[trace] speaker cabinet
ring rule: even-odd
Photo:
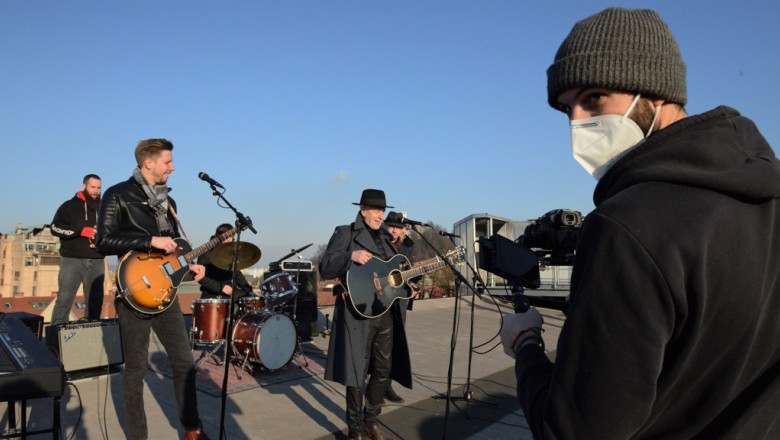
[[[62,324],[47,327],[46,334],[46,344],[55,352],[62,363],[66,373],[73,373],[118,365],[123,363],[123,349],[120,328],[116,319],[91,322]]]
[[[318,311],[317,296],[318,274],[311,263],[304,261],[299,271],[298,266],[292,267],[287,267],[287,272],[295,283],[298,289],[298,293],[295,299],[296,330],[299,337],[303,340],[308,340],[319,333],[318,326]],[[293,304],[287,304],[285,310],[286,313],[291,314]],[[305,263],[310,264],[307,271]]]

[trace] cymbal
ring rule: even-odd
[[[211,263],[220,268],[226,270],[232,270],[232,266],[234,255],[234,250],[235,243],[230,242],[218,245],[211,253],[209,257]],[[246,242],[239,242],[239,246],[237,266],[239,270],[244,269],[253,265],[260,260],[261,253],[260,249],[254,244]]]

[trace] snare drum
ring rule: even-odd
[[[232,344],[233,351],[236,356],[244,357],[250,362],[258,363],[270,370],[275,370],[284,366],[291,360],[295,350],[296,342],[296,333],[294,325],[290,318],[282,314],[250,312],[240,318],[233,329]]]
[[[259,312],[264,309],[266,303],[263,297],[252,294],[242,297],[237,300],[238,304],[238,315],[240,316],[245,314],[249,312],[255,311]]]
[[[281,306],[291,299],[297,292],[297,288],[291,279],[289,273],[281,272],[265,280],[261,286],[261,292],[263,293],[267,306],[275,308]]]
[[[193,311],[193,317],[191,333],[194,342],[203,343],[217,343],[225,338],[226,320],[228,316],[229,299],[197,299],[192,301],[191,307]]]

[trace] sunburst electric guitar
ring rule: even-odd
[[[145,252],[133,250],[123,255],[119,261],[116,271],[116,283],[119,294],[130,307],[144,314],[158,314],[164,312],[173,304],[178,286],[185,278],[189,272],[189,266],[195,259],[209,251],[236,233],[238,229],[234,228],[193,249],[185,239],[179,238],[175,239],[177,247],[174,252],[167,254],[157,251]]]
[[[398,254],[387,260],[373,257],[363,265],[355,265],[347,273],[344,287],[348,294],[349,299],[356,312],[367,318],[376,318],[387,312],[394,302],[399,299],[408,300],[410,295],[410,290],[405,287],[409,280],[440,269],[447,267],[447,263],[456,264],[463,262],[465,258],[465,247],[456,247],[445,255],[443,260],[437,257],[423,262],[412,268],[408,260],[403,254]]]

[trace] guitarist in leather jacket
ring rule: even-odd
[[[131,178],[113,186],[104,193],[99,213],[96,240],[97,249],[104,255],[123,255],[130,251],[156,251],[168,254],[176,250],[178,246],[174,239],[180,236],[178,224],[175,217],[175,201],[168,197],[167,179],[174,168],[172,160],[173,143],[164,139],[147,139],[139,142],[135,151],[137,165]],[[128,439],[148,439],[147,425],[143,402],[144,375],[147,368],[150,331],[153,330],[168,354],[172,368],[175,394],[178,405],[181,424],[185,431],[185,439],[207,438],[202,433],[198,412],[194,362],[178,300],[174,297],[172,306],[158,314],[143,314],[133,309],[120,298],[115,301],[124,350],[124,363],[122,391],[125,423]],[[195,274],[194,278],[197,282],[205,275],[203,265],[190,265],[189,270]]]
[[[346,418],[350,439],[386,439],[378,424],[378,419],[389,380],[394,380],[408,388],[412,387],[411,367],[406,337],[397,302],[393,304],[391,310],[377,317],[368,318],[358,313],[351,304],[342,286],[334,288],[336,300],[325,375],[325,379],[346,385]],[[374,257],[385,260],[396,254],[389,242],[391,236],[381,227],[387,206],[384,191],[366,188],[361,196],[359,212],[353,223],[336,227],[319,264],[319,270],[323,279],[341,278],[343,284],[350,268],[365,264]]]

